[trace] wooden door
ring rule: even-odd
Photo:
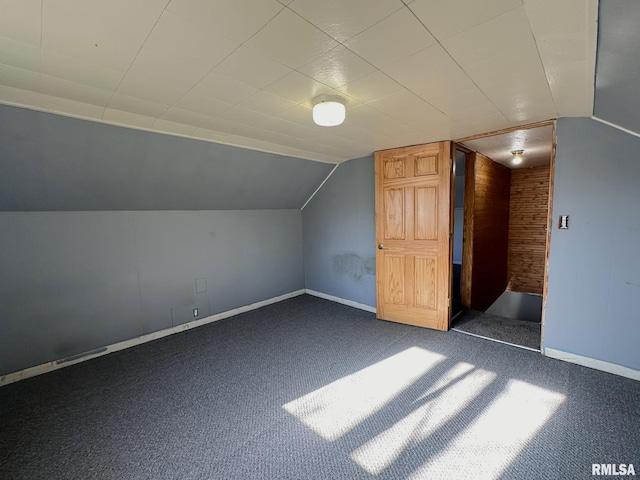
[[[381,319],[441,330],[448,330],[450,321],[451,274],[452,264],[451,219],[451,181],[452,155],[450,142],[437,143],[376,152],[375,157],[376,236],[377,316]]]

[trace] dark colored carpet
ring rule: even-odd
[[[540,349],[541,328],[540,323],[513,319],[487,313],[474,311],[465,311],[455,319],[452,325],[453,329],[508,343],[538,350]]]
[[[372,314],[308,296],[302,296],[226,320],[0,388],[0,479],[343,479],[586,479],[591,477],[592,463],[634,463],[640,468],[640,382],[543,357],[539,354],[453,332],[438,332],[375,320]]]

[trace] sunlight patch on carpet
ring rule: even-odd
[[[326,440],[335,441],[350,431],[385,406],[435,366],[447,358],[443,356],[418,347],[413,347],[345,377],[317,390],[283,405],[284,409]]]
[[[414,480],[428,478],[441,474],[444,466],[448,471],[473,473],[473,477],[479,479],[498,479],[528,443],[552,416],[566,399],[565,395],[517,380],[509,380],[500,394],[487,404],[486,408],[438,454],[431,458],[420,468],[415,471],[409,478]]]
[[[405,449],[410,448],[423,441],[461,412],[468,404],[482,393],[495,379],[495,373],[479,369],[468,363],[458,363],[435,382],[431,388],[413,402],[414,410],[387,430],[376,436],[352,453],[351,457],[358,465],[371,474],[379,474],[390,465],[395,462]]]

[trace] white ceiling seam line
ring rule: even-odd
[[[300,209],[302,211],[307,205],[321,189],[328,180],[339,166],[340,165],[339,163],[335,165],[335,166],[329,173],[327,176],[311,195]]]
[[[591,119],[599,122],[626,133],[633,136],[638,137],[640,138],[640,133],[634,131],[621,126],[617,124],[603,119],[596,116],[591,116]]]
[[[163,10],[160,13],[156,19],[153,25],[150,29],[145,38],[141,43],[139,48],[128,67],[124,72],[118,83],[118,85],[114,88],[112,93],[105,105],[103,110],[102,117],[104,117],[107,109],[127,76],[127,75],[135,63],[148,40],[151,35],[171,2],[171,0],[168,0],[164,6]],[[167,108],[165,111],[169,109]]]

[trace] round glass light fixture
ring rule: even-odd
[[[521,164],[523,160],[522,156],[524,152],[524,150],[515,150],[510,153],[513,155],[512,161],[511,161],[513,165],[517,165]]]
[[[313,98],[313,119],[316,124],[322,126],[336,126],[342,124],[346,116],[345,101],[341,96],[321,95]]]

